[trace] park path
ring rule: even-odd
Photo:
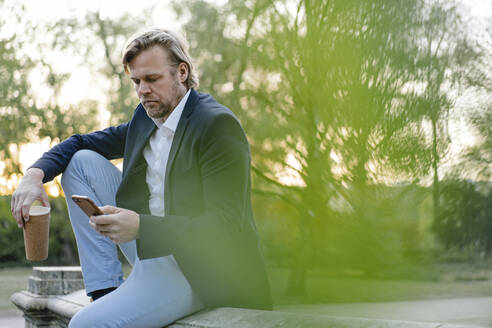
[[[363,318],[431,322],[475,325],[485,327],[492,327],[492,297],[476,297],[472,298],[461,298],[415,301],[386,302],[376,303],[331,304],[309,305],[298,305],[280,306],[275,309],[281,311],[298,312],[335,316],[359,317]]]
[[[18,310],[0,310],[0,327],[5,328],[23,328],[25,327],[24,322],[24,320],[22,316],[22,312]]]

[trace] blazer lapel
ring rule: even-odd
[[[175,159],[181,145],[182,140],[186,130],[192,113],[195,108],[196,103],[198,99],[198,93],[193,89],[191,89],[190,94],[178,124],[173,140],[170,151],[166,168],[165,179],[165,206],[166,212],[170,208],[172,195],[168,194],[166,190],[170,190],[170,181],[169,176],[171,171],[174,164]]]
[[[145,114],[144,118],[139,122],[135,132],[134,143],[129,152],[128,164],[125,168],[123,172],[123,179],[125,179],[130,173],[139,163],[143,158],[143,149],[156,127],[155,123]]]

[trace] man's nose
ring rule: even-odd
[[[151,92],[151,90],[149,86],[146,82],[142,81],[141,81],[139,85],[138,91],[139,95],[147,94]]]

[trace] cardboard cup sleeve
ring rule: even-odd
[[[49,235],[50,213],[50,208],[42,206],[32,206],[29,213],[29,221],[24,222],[24,241],[26,254],[26,258],[31,261],[42,261],[48,258]]]

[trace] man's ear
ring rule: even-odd
[[[180,81],[180,82],[184,83],[187,80],[189,72],[187,63],[181,62],[178,66],[178,73]]]

